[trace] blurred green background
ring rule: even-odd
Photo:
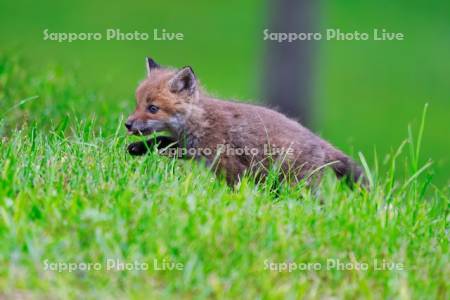
[[[105,95],[102,105],[110,108],[109,113],[118,117],[126,115],[134,109],[134,90],[138,81],[145,77],[144,56],[153,56],[159,63],[176,66],[191,65],[207,90],[220,97],[256,101],[263,98],[264,58],[266,47],[262,32],[268,25],[269,2],[255,0],[218,2],[204,1],[173,1],[165,2],[147,1],[105,2],[95,0],[62,2],[50,1],[21,1],[1,0],[0,5],[0,50],[18,54],[24,57],[30,69],[40,70],[54,64],[62,65],[64,71],[76,69],[79,88],[96,90]],[[339,28],[345,31],[371,32],[375,27],[405,33],[405,41],[320,41],[315,44],[314,100],[314,130],[345,151],[355,154],[361,150],[371,162],[374,150],[382,157],[400,144],[407,136],[408,123],[417,130],[424,104],[430,104],[424,139],[423,160],[429,157],[435,161],[435,182],[448,185],[450,141],[449,135],[450,89],[450,1],[356,1],[321,1],[317,11],[317,31],[323,31],[327,28]],[[61,43],[43,40],[43,30],[47,29],[51,32],[104,32],[108,28],[118,28],[123,32],[136,31],[147,32],[152,36],[153,29],[184,33],[184,41],[81,41]],[[96,111],[94,107],[85,107],[87,117]]]

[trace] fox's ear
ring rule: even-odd
[[[157,68],[161,68],[160,67],[152,58],[148,57],[146,57],[146,63],[147,71],[147,75],[149,76],[152,70]]]
[[[187,92],[188,94],[192,94],[195,92],[197,85],[197,81],[194,73],[191,67],[187,66],[179,70],[172,78],[169,82],[169,87],[171,92],[176,93]]]

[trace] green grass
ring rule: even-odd
[[[75,75],[57,67],[30,74],[19,59],[0,54],[0,100],[3,111],[0,115],[0,297],[73,298],[220,298],[235,299],[358,298],[447,299],[449,271],[448,226],[449,188],[437,188],[431,181],[432,167],[419,153],[424,128],[412,133],[397,151],[376,157],[374,165],[367,165],[365,155],[361,157],[373,183],[371,191],[352,190],[328,175],[317,190],[281,185],[276,196],[270,183],[257,185],[251,178],[246,178],[234,189],[227,187],[224,181],[216,178],[203,166],[190,161],[177,161],[151,154],[141,158],[129,157],[124,149],[131,140],[122,128],[123,116],[131,105],[82,90]],[[44,270],[46,260],[50,262],[101,263],[102,270],[62,272]],[[268,262],[321,264],[322,270],[282,272],[265,269]],[[105,271],[107,259],[150,264],[147,271]],[[369,271],[326,269],[327,260],[338,260],[344,263],[368,263]],[[374,260],[403,264],[404,270],[373,271]],[[182,263],[183,270],[153,270],[153,260]],[[399,169],[405,169],[408,175],[404,180],[397,177]]]
[[[322,5],[321,28],[339,28],[345,32],[359,31],[372,33],[374,28],[384,28],[389,31],[402,32],[406,37],[404,41],[398,42],[360,41],[328,41],[322,42],[317,60],[319,65],[316,85],[319,123],[317,127],[322,134],[346,151],[350,149],[363,149],[368,152],[375,148],[381,153],[389,152],[407,133],[406,128],[409,123],[418,129],[420,122],[420,112],[426,103],[430,104],[426,129],[422,146],[422,153],[434,160],[434,181],[439,185],[448,185],[450,143],[450,139],[446,138],[447,116],[450,110],[450,86],[447,82],[450,77],[450,60],[443,61],[438,59],[450,51],[450,40],[441,38],[450,26],[450,18],[443,18],[443,12],[450,11],[450,1],[434,0],[426,4],[420,2],[379,0],[381,1],[354,1],[327,3]],[[371,156],[367,160],[374,162]]]
[[[15,0],[1,0],[0,5],[0,50],[12,50],[27,58],[27,68],[41,68],[50,62],[67,68],[77,66],[77,83],[95,90],[101,90],[106,96],[103,104],[113,106],[124,102],[122,108],[111,111],[127,114],[130,110],[136,84],[145,75],[144,56],[152,56],[161,64],[181,67],[190,64],[207,90],[225,98],[248,99],[254,102],[266,101],[265,82],[267,46],[263,31],[270,26],[269,16],[276,10],[270,6],[274,1],[249,0],[245,1],[156,1],[128,0],[126,6],[97,0],[79,0],[75,2],[56,2],[52,0],[27,1],[26,6]],[[328,28],[339,28],[343,31],[371,32],[376,28],[405,34],[405,41],[318,41],[313,43],[312,104],[314,129],[344,151],[357,155],[358,150],[371,154],[375,146],[380,154],[389,153],[407,134],[407,124],[418,128],[420,113],[425,103],[430,104],[422,148],[423,157],[433,157],[433,182],[440,186],[448,185],[450,142],[448,135],[448,117],[450,109],[450,60],[446,59],[450,50],[449,27],[450,0],[413,1],[401,0],[351,1],[323,1],[316,5],[313,20],[317,23],[313,31],[323,32]],[[62,43],[43,40],[43,30],[48,28],[50,32],[105,32],[106,28],[153,33],[153,28],[185,34],[184,41],[85,41]],[[373,155],[367,156],[368,163],[374,164]],[[35,95],[32,90],[24,98]],[[304,44],[300,42],[295,45],[300,48]]]

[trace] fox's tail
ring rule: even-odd
[[[336,175],[340,179],[345,178],[347,182],[351,187],[355,183],[360,183],[360,185],[366,188],[369,188],[369,183],[361,167],[357,164],[349,157],[342,153],[338,151],[336,151],[331,159],[334,163],[331,166]]]

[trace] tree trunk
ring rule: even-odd
[[[313,82],[312,66],[313,62],[313,41],[301,41],[297,40],[292,42],[285,41],[281,43],[271,40],[267,40],[266,62],[265,83],[265,96],[270,106],[276,108],[283,113],[300,121],[303,125],[310,126],[312,125],[313,112],[311,100],[312,96]],[[269,25],[268,29],[270,33],[302,33],[314,32],[314,23],[313,18],[316,17],[313,0],[269,0]]]

